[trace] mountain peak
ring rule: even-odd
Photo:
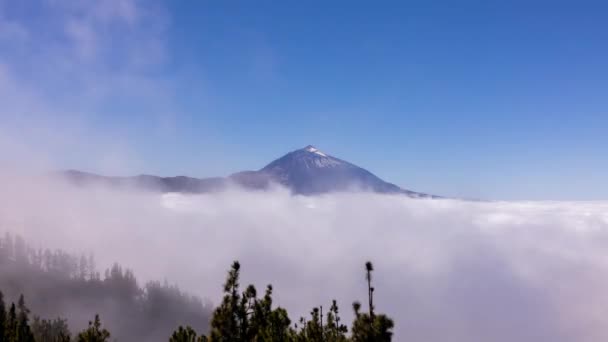
[[[244,171],[233,174],[226,178],[206,178],[202,179],[186,177],[160,177],[145,175],[133,177],[107,177],[75,171],[69,171],[61,173],[70,181],[78,185],[83,185],[89,183],[103,184],[121,187],[131,187],[166,192],[203,193],[221,191],[234,183],[248,189],[267,189],[274,183],[280,184],[291,190],[295,194],[309,195],[336,192],[366,191],[378,193],[393,194],[403,194],[416,198],[432,196],[403,189],[391,183],[386,182],[370,172],[358,166],[324,153],[311,144],[305,147],[288,153],[256,171]]]
[[[304,148],[293,151],[273,161],[258,171],[236,175],[236,181],[242,184],[259,183],[259,178],[267,179],[266,184],[273,182],[281,184],[292,190],[295,194],[314,194],[347,191],[366,191],[382,193],[404,193],[417,198],[417,193],[401,189],[397,186],[382,180],[368,171],[350,163],[327,154],[312,145],[308,145]]]
[[[327,157],[327,155],[312,145],[309,145],[302,149],[304,150],[304,151],[312,153],[325,157]]]

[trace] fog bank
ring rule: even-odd
[[[93,252],[102,268],[115,261],[132,268],[141,279],[165,279],[218,304],[226,271],[232,260],[239,259],[243,267],[243,285],[252,282],[260,288],[272,282],[277,304],[287,307],[294,321],[301,315],[307,315],[313,305],[328,305],[336,298],[347,321],[351,319],[351,303],[366,297],[363,267],[365,260],[374,261],[377,309],[396,319],[396,340],[451,341],[598,341],[608,338],[605,309],[608,305],[608,257],[604,251],[608,245],[608,202],[469,202],[453,200],[416,200],[401,196],[365,194],[340,194],[310,197],[292,196],[285,190],[252,193],[237,190],[207,195],[131,193],[97,188],[78,189],[59,184],[8,177],[4,179],[0,196],[0,229],[21,234],[33,244],[79,252]]]

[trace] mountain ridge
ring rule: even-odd
[[[144,174],[135,176],[125,177],[106,176],[75,170],[60,171],[59,175],[70,183],[80,186],[95,184],[163,192],[204,193],[221,191],[233,185],[239,186],[251,190],[267,190],[274,184],[278,184],[287,188],[294,194],[303,195],[311,195],[338,192],[366,192],[390,194],[401,194],[416,198],[439,198],[436,196],[404,189],[392,183],[386,182],[367,170],[344,160],[332,156],[318,149],[311,144],[303,148],[289,152],[258,170],[249,170],[234,173],[226,177],[199,178],[183,176],[164,177]]]

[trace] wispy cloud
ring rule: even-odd
[[[167,41],[168,16],[161,4],[154,1],[120,0],[104,1],[62,1],[46,0],[31,4],[31,15],[14,2],[0,2],[0,100],[3,104],[0,114],[0,131],[6,141],[12,141],[12,145],[21,145],[20,150],[31,150],[30,160],[38,158],[32,154],[47,155],[71,154],[86,164],[97,163],[90,157],[95,155],[95,160],[129,160],[123,152],[129,150],[134,134],[132,127],[117,124],[122,116],[143,117],[137,131],[146,130],[164,132],[159,126],[172,126],[173,122],[167,122],[174,112],[172,76],[161,72],[169,60]],[[98,169],[125,172],[124,163],[115,163],[113,167],[97,165]],[[105,126],[101,134],[99,125],[109,121],[115,124]],[[88,152],[77,150],[83,144],[88,146]]]

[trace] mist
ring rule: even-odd
[[[370,133],[392,135],[372,150],[402,155],[406,163],[389,166],[399,174],[406,164],[424,165],[418,172],[403,175],[415,186],[425,180],[418,175],[434,170],[433,189],[414,189],[434,193],[509,194],[508,186],[535,195],[601,194],[607,183],[600,174],[602,158],[593,158],[605,135],[598,133],[605,113],[552,101],[558,97],[551,86],[522,89],[509,80],[513,70],[533,70],[530,85],[550,74],[550,69],[506,64],[488,65],[493,70],[508,70],[510,76],[495,84],[516,86],[482,96],[473,86],[470,94],[454,96],[452,84],[471,83],[469,78],[430,82],[424,67],[419,80],[388,79],[387,83],[423,90],[413,106],[395,107],[398,113],[411,113],[418,133],[401,140],[405,127],[377,114],[391,108],[404,97],[383,99],[383,78],[368,105],[355,93],[334,101],[287,91],[285,86],[309,83],[288,76],[303,68],[299,60],[289,69],[290,56],[264,31],[243,34],[238,16],[225,21],[233,27],[203,27],[202,39],[182,42],[201,49],[179,53],[170,38],[191,31],[182,27],[172,32],[172,25],[182,24],[165,3],[154,1],[40,1],[16,11],[13,2],[0,0],[0,190],[0,233],[20,234],[34,247],[66,250],[77,255],[93,253],[101,271],[116,262],[135,271],[138,281],[165,280],[216,304],[221,301],[222,285],[231,262],[238,259],[242,266],[242,285],[253,283],[259,290],[272,283],[274,303],[287,308],[293,321],[308,315],[313,306],[327,306],[336,298],[344,322],[352,321],[352,301],[365,301],[364,262],[374,262],[375,307],[395,320],[395,341],[508,342],[518,341],[593,342],[608,340],[608,202],[488,202],[447,199],[430,200],[366,193],[345,193],[316,196],[294,196],[280,186],[265,192],[248,192],[238,188],[206,195],[163,194],[92,187],[79,188],[38,176],[49,171],[68,168],[123,176],[151,172],[164,175],[217,176],[242,170],[276,153],[262,148],[293,144],[300,138],[329,142],[341,140],[344,147]],[[553,116],[524,125],[509,125],[508,116],[516,113],[526,120],[545,111]],[[495,61],[518,61],[522,58],[501,58],[516,50],[529,51],[531,46],[501,45],[505,52]],[[476,185],[459,185],[459,174],[479,175]],[[569,112],[585,117],[585,129],[570,125]],[[499,32],[517,32],[528,27],[519,19]],[[305,118],[307,123],[294,121],[298,135],[286,128],[289,115]],[[410,53],[415,66],[422,60],[441,61],[434,49],[430,58]],[[427,70],[461,70],[453,65],[433,64]],[[602,101],[568,95],[569,99],[590,105]],[[232,47],[226,51],[205,40],[219,33],[220,46]],[[369,131],[366,123],[391,125],[387,130]],[[428,120],[429,114],[447,111],[452,117]],[[369,117],[349,127],[343,117]],[[343,61],[331,61],[325,53],[320,61],[344,67]],[[583,83],[572,86],[593,96],[592,92]],[[391,52],[398,39],[386,34]],[[455,74],[478,75],[480,62],[471,71]],[[81,312],[83,325],[95,312]],[[544,159],[544,155],[563,154],[563,159]],[[499,101],[497,108],[488,107],[487,98]],[[325,49],[313,44],[306,51],[321,52]],[[366,75],[356,68],[343,75]],[[230,113],[256,118],[255,124]],[[443,170],[457,170],[449,181]],[[485,120],[470,115],[478,108]],[[218,71],[214,59],[229,69]],[[482,83],[479,89],[493,89],[490,83]],[[479,155],[461,166],[461,161],[472,155]],[[447,108],[426,105],[443,102]],[[417,146],[434,141],[426,150]],[[237,59],[225,61],[229,51]],[[447,148],[458,141],[461,149]],[[283,31],[269,26],[268,32]]]
[[[77,188],[43,179],[13,177],[4,177],[0,197],[0,229],[20,234],[35,246],[58,248],[77,253],[94,253],[99,265],[105,268],[115,261],[133,269],[142,280],[165,279],[194,294],[218,303],[226,271],[233,260],[239,260],[243,268],[242,284],[254,283],[259,289],[270,283],[274,286],[277,305],[287,307],[293,321],[308,314],[312,306],[329,305],[332,299],[337,299],[345,319],[350,322],[352,301],[365,299],[364,262],[371,259],[375,265],[376,309],[394,318],[396,340],[453,341],[596,341],[608,338],[605,321],[608,293],[608,259],[604,251],[608,243],[608,202],[472,202],[456,200],[426,200],[395,196],[360,193],[346,193],[310,197],[296,196],[281,188],[266,192],[248,192],[237,189],[208,195],[158,194],[121,191],[99,188]]]

